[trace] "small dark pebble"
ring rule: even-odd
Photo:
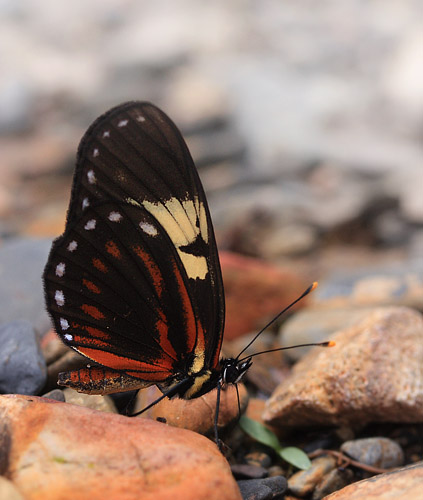
[[[259,479],[241,480],[237,483],[239,487],[243,500],[283,500],[287,487],[287,481],[282,475],[277,477]]]
[[[65,396],[62,390],[58,389],[54,389],[54,390],[48,392],[42,395],[43,398],[46,398],[54,400],[61,402],[65,402]]]
[[[235,464],[231,466],[232,473],[236,479],[259,479],[267,477],[268,473],[266,469],[262,467],[256,465],[246,464]]]
[[[272,460],[270,456],[266,453],[261,451],[253,451],[249,453],[244,457],[246,463],[266,468],[268,468],[272,464]]]
[[[130,391],[114,393],[110,395],[114,402],[119,412],[126,415],[131,415],[133,412],[136,399],[136,395],[139,393],[135,389],[134,391]]]
[[[35,395],[39,394],[45,384],[47,377],[47,370],[44,358],[41,352],[35,332],[30,322],[26,320],[18,320],[0,325],[0,393],[10,393],[30,395]]]
[[[277,476],[281,476],[285,475],[286,471],[281,467],[278,465],[274,465],[268,468],[268,476],[271,477]]]

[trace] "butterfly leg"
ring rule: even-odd
[[[215,441],[220,451],[223,452],[222,449],[222,444],[219,438],[218,433],[218,420],[220,403],[221,391],[221,382],[219,381],[217,385],[217,396],[215,413],[214,422],[214,429]]]
[[[187,383],[191,380],[189,379],[184,379],[170,388],[170,389],[163,393],[161,396],[141,410],[128,416],[131,417],[137,416],[143,413],[148,410],[161,401],[166,397],[171,398],[179,393],[180,389],[185,387]]]

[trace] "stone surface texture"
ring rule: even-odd
[[[24,396],[0,396],[0,420],[2,424],[0,434],[0,468],[26,500],[86,500],[102,500],[106,498],[124,500],[240,500],[241,496],[230,471],[230,467],[213,442],[198,434],[146,419],[132,419],[115,414],[105,413],[41,398]]]
[[[349,424],[361,426],[371,421],[390,422],[421,422],[423,418],[423,320],[420,312],[404,307],[377,308],[359,323],[335,334],[332,338],[336,343],[335,347],[324,349],[315,349],[307,354],[295,367],[292,374],[276,390],[267,403],[263,416],[265,421],[274,425],[330,425]]]

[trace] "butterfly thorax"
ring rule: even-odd
[[[201,396],[216,388],[218,384],[224,387],[225,385],[238,383],[252,364],[251,358],[242,361],[232,358],[221,359],[217,369],[204,369],[199,372],[185,377],[183,376],[173,379],[172,384],[165,386],[161,385],[160,387],[163,392],[171,391],[171,397],[176,396],[185,399],[193,399]]]

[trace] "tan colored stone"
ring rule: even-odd
[[[313,460],[309,469],[299,471],[290,477],[288,481],[288,487],[290,492],[301,497],[304,497],[313,491],[317,484],[321,482],[325,475],[336,467],[336,460],[331,456],[323,456]]]
[[[151,500],[240,500],[241,496],[226,461],[213,442],[198,434],[146,419],[128,418],[120,415],[99,412],[81,407],[30,396],[10,395],[0,397],[0,420],[3,424],[0,433],[0,443],[7,469],[5,473],[27,500]]]
[[[74,404],[80,406],[105,412],[117,413],[117,410],[112,398],[110,396],[92,395],[80,393],[70,388],[64,388],[63,391],[65,398],[66,403]]]
[[[56,361],[65,354],[70,351],[70,348],[63,343],[60,339],[56,333],[54,329],[50,329],[43,337],[41,341],[41,347],[43,355],[46,361],[47,365],[49,365]]]
[[[161,418],[165,418],[168,425],[191,430],[205,435],[213,433],[216,405],[217,391],[213,390],[199,398],[188,400],[178,398],[170,399],[166,398],[157,404],[150,410],[143,415],[147,416],[154,419]],[[231,385],[226,388],[228,389],[221,392],[221,397],[219,411],[218,429],[222,430],[225,427],[236,421],[239,416],[239,411],[235,386]],[[140,392],[137,401],[135,412],[140,410],[161,396],[163,394],[155,387],[151,387]],[[246,409],[248,402],[248,394],[243,384],[238,384],[240,400],[241,414]]]
[[[423,500],[423,491],[422,487],[423,481],[423,461],[415,464],[351,484],[336,492],[324,497],[324,500],[386,500],[390,499],[401,500]]]
[[[292,374],[276,390],[267,403],[263,416],[265,421],[274,425],[295,425],[363,424],[373,421],[408,422],[421,422],[423,418],[423,322],[422,315],[416,311],[403,307],[388,307],[374,310],[361,322],[334,335],[332,340],[336,341],[336,346],[329,349],[315,349],[306,355],[295,367]]]
[[[14,484],[5,477],[0,476],[0,499],[5,500],[25,500],[21,494],[16,488]]]

